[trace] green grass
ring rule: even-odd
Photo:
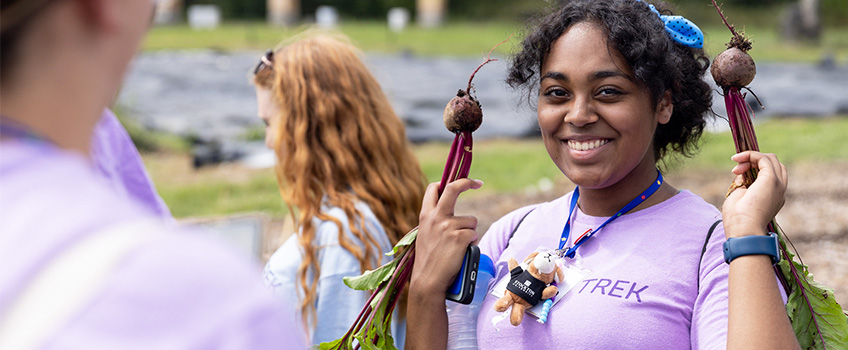
[[[159,188],[159,193],[171,209],[171,213],[178,218],[190,217],[227,215],[239,213],[261,211],[274,216],[283,216],[287,211],[283,205],[277,187],[277,182],[270,179],[258,178],[246,184],[236,184],[221,182],[198,184],[173,188]]]
[[[514,33],[518,36],[496,49],[495,56],[507,56],[519,42],[522,28],[522,24],[507,22],[452,22],[439,28],[425,29],[412,26],[400,33],[392,33],[383,21],[345,21],[338,29],[352,39],[363,51],[385,53],[409,52],[417,55],[432,56],[440,55],[451,56],[478,56]],[[290,28],[268,26],[263,21],[250,22],[228,22],[213,30],[194,30],[185,25],[155,27],[151,29],[143,46],[144,50],[210,49],[226,51],[239,50],[256,50],[263,51],[303,31],[306,27]],[[826,53],[832,53],[840,63],[848,59],[848,27],[826,28],[820,44],[800,44],[781,40],[776,33],[776,26],[768,25],[748,26],[746,31],[754,41],[754,49],[749,53],[758,61],[816,62]],[[713,56],[724,49],[724,43],[728,41],[730,34],[726,27],[708,23],[704,27],[707,52]]]
[[[475,142],[471,169],[469,177],[485,181],[485,187],[478,192],[485,192],[489,191],[502,192],[515,191],[537,183],[543,178],[554,179],[562,177],[561,171],[550,160],[540,139],[510,140],[485,140]],[[429,182],[440,181],[449,147],[449,143],[430,143],[416,146],[416,152],[423,171]]]
[[[770,119],[765,122],[755,124],[760,150],[764,152],[776,154],[781,161],[788,166],[802,166],[806,163],[848,162],[848,142],[845,142],[845,135],[848,135],[848,116],[821,119],[781,118]],[[735,151],[729,132],[717,134],[706,134],[702,139],[703,145],[699,154],[695,159],[686,161],[686,167],[716,168],[720,167],[730,169],[733,163],[729,158]]]
[[[487,52],[496,44],[518,30],[519,25],[501,22],[487,23],[458,22],[432,29],[411,27],[400,33],[391,32],[384,22],[375,21],[342,22],[338,30],[348,36],[362,51],[386,53],[407,52],[424,56],[441,55],[456,56],[479,55],[483,52]],[[289,28],[270,26],[262,22],[228,22],[213,30],[194,30],[185,25],[155,27],[150,30],[143,46],[144,50],[212,49],[225,51],[236,50],[265,50],[308,29],[308,27]],[[497,49],[496,54],[503,56],[511,49],[512,44],[508,43]]]
[[[829,28],[825,31],[819,44],[802,43],[786,41],[780,38],[774,27],[747,27],[745,32],[753,42],[753,48],[748,52],[756,62],[819,62],[825,54],[832,54],[840,63],[848,59],[848,28]],[[728,42],[731,36],[730,32],[725,26],[710,26],[704,28],[705,36],[705,48],[708,54],[713,57],[726,48],[724,44]]]
[[[274,216],[283,216],[287,211],[283,204],[278,190],[277,183],[272,176],[257,175],[256,177],[244,183],[232,183],[225,181],[214,181],[197,183],[185,186],[159,187],[160,193],[171,209],[174,216],[179,218],[184,217],[209,216],[225,215],[246,212],[262,211]]]
[[[278,217],[284,215],[287,211],[281,199],[275,177],[272,169],[248,169],[231,164],[193,169],[191,165],[191,157],[184,153],[143,153],[142,157],[160,195],[167,204],[176,218],[203,216],[213,216],[260,211]]]
[[[262,211],[280,217],[286,212],[279,195],[272,169],[253,170],[227,165],[195,171],[190,168],[188,155],[145,154],[145,161],[160,193],[176,217],[207,216]],[[844,135],[848,134],[848,116],[821,119],[772,119],[755,125],[760,147],[764,152],[775,153],[788,167],[826,164],[833,162],[848,162],[848,142],[844,142]],[[469,195],[491,191],[505,193],[521,191],[545,178],[555,181],[564,181],[564,177],[551,162],[540,139],[506,140],[481,140],[475,143],[471,177],[484,180],[484,188]],[[705,134],[699,154],[694,158],[670,164],[670,171],[697,171],[701,169],[725,169],[729,172],[733,165],[729,158],[735,151],[728,132],[716,134]],[[429,181],[434,182],[440,179],[449,147],[449,143],[428,143],[414,146],[415,152]]]

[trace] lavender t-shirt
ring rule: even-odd
[[[717,209],[689,191],[682,191],[658,205],[619,217],[599,231],[577,250],[589,274],[568,293],[557,295],[560,300],[551,310],[546,324],[537,323],[534,317],[526,314],[522,324],[514,328],[507,320],[495,324],[491,321],[501,314],[494,311],[495,296],[488,295],[484,301],[477,325],[480,349],[722,349],[726,348],[728,266],[723,261],[721,245],[725,236],[721,225],[717,226],[709,241],[699,269],[699,261],[708,230],[721,216]],[[571,194],[554,201],[520,209],[495,222],[480,242],[481,252],[490,256],[496,263],[496,280],[508,277],[507,259],[512,258],[520,261],[541,246],[556,250],[563,230]],[[577,209],[570,239],[603,223],[607,218],[586,215]],[[531,209],[508,244],[507,240],[513,227]]]
[[[169,209],[156,190],[137,150],[126,130],[111,110],[105,108],[93,131],[90,154],[92,163],[99,174],[105,177],[115,192],[130,198],[169,222],[173,220]]]
[[[248,259],[223,244],[163,224],[160,237],[146,241],[129,252],[115,266],[115,272],[107,276],[99,288],[76,314],[44,340],[44,349],[256,349],[303,348],[293,316],[284,314],[283,309],[260,283],[258,266],[251,265]],[[116,194],[83,155],[60,150],[45,142],[12,139],[0,142],[0,255],[3,267],[0,271],[0,311],[9,309],[28,285],[57,255],[116,223],[156,217],[149,211]]]

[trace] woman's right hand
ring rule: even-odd
[[[454,210],[459,195],[466,190],[481,188],[482,182],[465,178],[449,183],[440,197],[438,191],[439,183],[430,184],[425,193],[419,220],[418,234],[415,242],[414,261],[409,291],[406,345],[406,350],[431,349],[445,349],[447,345],[448,331],[448,320],[445,307],[446,293],[460,269],[468,245],[476,241],[478,237],[476,230],[477,220],[474,216],[456,216]]]
[[[429,185],[425,194],[419,219],[418,235],[416,239],[415,258],[410,284],[411,292],[437,295],[444,299],[446,292],[455,278],[460,269],[464,255],[468,246],[477,240],[477,218],[473,216],[455,216],[455,207],[458,197],[461,193],[470,189],[478,189],[483,185],[480,180],[459,179],[448,184],[440,197],[438,193],[439,183],[433,183]]]

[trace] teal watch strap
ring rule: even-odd
[[[777,264],[780,260],[780,254],[778,241],[778,237],[774,232],[770,232],[767,236],[747,236],[727,239],[723,245],[724,256],[725,262],[729,264],[732,260],[738,257],[748,255],[770,255],[773,264]]]

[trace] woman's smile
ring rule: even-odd
[[[605,145],[611,141],[610,139],[595,139],[593,140],[582,141],[574,140],[567,140],[567,144],[569,148],[575,151],[585,151],[594,150],[604,145]]]

